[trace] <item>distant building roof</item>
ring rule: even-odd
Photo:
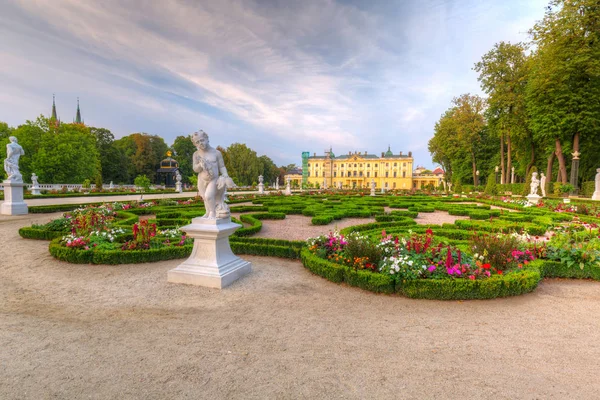
[[[432,171],[432,174],[441,175],[445,174],[445,171],[440,167],[438,167]]]

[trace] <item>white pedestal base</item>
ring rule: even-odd
[[[533,205],[537,205],[539,202],[541,198],[540,196],[536,194],[532,195],[531,194],[527,196],[526,197],[529,203]]]
[[[191,224],[181,228],[190,237],[194,238],[194,245],[191,256],[184,262],[172,270],[168,271],[168,282],[194,285],[222,289],[243,276],[251,272],[251,263],[241,259],[232,253],[229,243],[229,236],[241,226],[231,222],[230,217],[214,220],[199,218],[194,218]]]
[[[31,189],[31,194],[34,195],[41,195],[41,192],[39,186],[33,186]]]
[[[285,190],[285,195],[289,196],[290,195],[292,194],[291,189],[288,185]]]
[[[181,193],[183,192],[182,186],[181,182],[177,182],[176,185],[176,192]]]
[[[593,193],[592,200],[600,200],[600,191],[596,191]]]
[[[258,186],[259,195],[260,194],[264,194],[264,184],[260,183]]]
[[[376,197],[374,196],[376,196],[375,189],[371,189],[370,196]]]
[[[4,183],[4,201],[0,207],[0,214],[7,215],[21,215],[28,214],[28,206],[23,200],[24,183],[5,180]]]

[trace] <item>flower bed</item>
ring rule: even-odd
[[[308,248],[302,252],[302,263],[313,272],[334,282],[343,282],[368,290],[384,293],[399,293],[408,297],[434,299],[485,299],[522,294],[534,290],[541,278],[540,269],[530,262],[535,258],[534,252],[512,235],[477,235],[472,245],[473,249],[480,249],[480,253],[474,252],[469,253],[435,239],[433,231],[429,229],[423,234],[409,233],[405,236],[391,236],[383,232],[378,243],[355,231],[345,236],[338,233],[333,233],[308,240]]]

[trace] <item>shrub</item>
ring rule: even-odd
[[[134,180],[134,185],[137,187],[141,188],[145,191],[149,190],[151,183],[149,178],[145,175],[138,175]]]
[[[519,248],[520,244],[517,238],[511,235],[485,234],[480,234],[474,233],[471,239],[471,249],[473,253],[484,257],[483,261],[489,264],[497,270],[500,271],[505,271],[514,265],[514,259],[510,256],[513,252],[515,250]]]
[[[334,217],[331,215],[320,215],[313,217],[311,221],[313,225],[326,225],[333,221]]]

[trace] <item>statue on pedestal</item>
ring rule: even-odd
[[[22,176],[20,173],[18,164],[20,156],[24,155],[24,151],[22,147],[18,144],[16,136],[9,136],[9,142],[6,147],[7,151],[6,152],[7,156],[4,162],[4,168],[7,174],[7,181],[22,182]]]
[[[543,172],[542,174],[541,172],[540,182],[540,186],[542,194],[542,197],[546,197],[546,187],[545,189],[546,183],[546,177]]]
[[[34,188],[39,186],[38,179],[37,175],[34,173],[33,172],[31,177],[32,183],[32,185]]]
[[[597,173],[595,177],[595,190],[592,197],[592,200],[600,200],[600,168],[596,169]]]
[[[206,212],[203,218],[212,219],[225,218],[230,216],[229,208],[225,202],[227,188],[236,187],[232,179],[228,176],[222,155],[219,151],[210,146],[208,136],[204,131],[200,130],[192,135],[192,141],[198,150],[193,154],[193,169],[198,175],[198,186],[199,194],[203,199]]]
[[[537,177],[537,172],[533,172],[532,175],[530,187],[530,195],[537,195],[537,193],[539,186],[540,182],[538,178]]]

